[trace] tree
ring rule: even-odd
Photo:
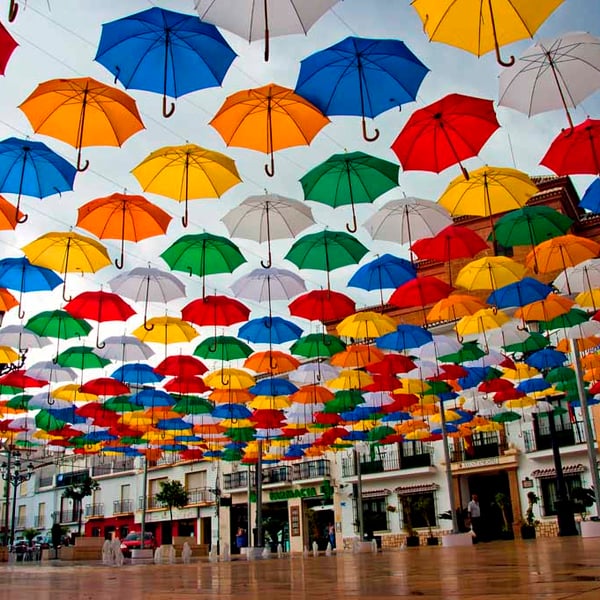
[[[99,484],[87,474],[78,482],[71,484],[63,491],[62,496],[64,498],[68,498],[73,500],[73,509],[78,511],[78,536],[81,532],[82,516],[82,509],[81,505],[82,501],[85,497],[91,496],[94,491],[100,488]]]
[[[156,500],[168,508],[170,516],[171,532],[171,536],[173,531],[173,507],[178,508],[183,508],[188,504],[189,498],[188,493],[180,481],[176,480],[160,481],[161,490],[156,495]]]

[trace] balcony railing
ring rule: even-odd
[[[481,440],[476,443],[465,445],[463,440],[455,440],[454,446],[451,452],[451,462],[464,462],[472,460],[477,460],[487,458],[492,458],[501,456],[508,448],[508,444],[497,439],[490,438],[485,440]]]
[[[208,503],[215,502],[216,498],[214,492],[210,488],[195,488],[187,490],[188,496],[188,505],[198,504],[203,503]]]
[[[78,522],[79,518],[79,510],[66,510],[61,512],[58,516],[59,516],[59,522],[64,524],[65,523],[74,523]]]
[[[223,486],[225,490],[237,489],[242,488],[247,488],[248,484],[248,471],[246,470],[237,472],[224,474],[223,479]]]
[[[104,504],[100,503],[95,504],[90,504],[85,506],[85,517],[97,517],[104,516]]]
[[[301,480],[314,479],[326,477],[330,477],[330,462],[326,458],[317,460],[305,462],[293,465],[292,470],[292,479],[296,481]]]
[[[360,455],[361,474],[364,475],[432,466],[432,452],[431,448],[423,446],[416,448],[409,446],[406,447],[402,446],[398,452],[392,451],[380,452],[373,457],[365,455]],[[349,457],[342,460],[342,475],[345,477],[352,477],[357,475],[354,457]]]
[[[113,501],[113,514],[117,514],[132,513],[133,511],[133,501],[130,499],[125,499],[123,500],[119,500]]]
[[[158,501],[155,495],[147,496],[146,503],[146,509],[148,510],[166,508],[164,504]],[[139,497],[138,502],[138,509],[141,511],[143,502],[143,497]]]
[[[292,481],[292,469],[288,466],[282,466],[278,467],[274,467],[268,468],[263,470],[263,483],[268,484],[283,483]]]
[[[99,476],[120,473],[134,469],[134,458],[129,458],[124,460],[116,461],[109,463],[101,463],[97,464],[92,467],[92,476]]]
[[[583,423],[579,421],[571,423],[557,423],[555,435],[559,447],[563,447],[583,444],[586,442]],[[552,449],[552,435],[546,422],[546,426],[540,426],[533,430],[528,430],[523,432],[525,448],[526,453],[544,450]]]
[[[40,515],[35,515],[34,518],[34,526],[36,529],[40,529],[45,527],[46,518],[44,514]]]

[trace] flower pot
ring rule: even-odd
[[[521,528],[521,538],[524,539],[535,539],[536,537],[536,531],[534,526],[532,525],[522,525]]]
[[[408,547],[418,547],[420,544],[420,540],[419,536],[415,535],[410,535],[412,536],[407,536],[406,541],[407,548]]]
[[[600,537],[600,521],[592,520],[586,520],[580,522],[581,536],[585,538],[592,537]]]
[[[427,545],[430,546],[437,546],[439,543],[439,539],[438,537],[430,536],[428,537],[427,538]]]

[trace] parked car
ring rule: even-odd
[[[129,558],[131,555],[131,550],[141,548],[141,532],[134,531],[129,533],[122,541],[120,546],[123,553],[124,557]],[[149,532],[145,532],[144,548],[154,550],[156,547],[156,542],[153,534]]]
[[[47,549],[51,547],[51,536],[48,534],[37,534],[33,539],[33,545],[35,549]]]

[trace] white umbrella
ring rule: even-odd
[[[600,258],[592,258],[583,261],[572,267],[568,267],[555,278],[553,284],[562,294],[588,292],[595,288],[600,287]]]
[[[519,328],[517,322],[512,321],[501,327],[490,331],[486,334],[488,347],[493,348],[501,348],[510,345],[525,342],[530,335],[528,331]]]
[[[432,201],[413,197],[391,200],[383,206],[363,224],[365,228],[373,239],[391,241],[396,243],[412,245],[413,242],[422,238],[433,237],[443,229],[453,223],[448,211],[440,205]]]
[[[418,357],[422,360],[436,360],[441,356],[452,354],[460,350],[462,346],[460,342],[455,338],[442,335],[434,335],[432,341],[428,342],[422,346],[411,350],[411,354]]]
[[[577,32],[566,34],[559,38],[550,40],[542,40],[530,48],[510,67],[503,70],[499,77],[500,88],[499,105],[513,108],[530,116],[564,107],[571,129],[574,125],[568,109],[575,107],[586,98],[600,88],[600,39],[587,33]]]
[[[49,391],[36,394],[29,400],[27,406],[29,410],[40,409],[61,409],[70,408],[74,406],[71,401],[54,398],[51,395]]]
[[[272,265],[271,246],[271,240],[293,238],[309,226],[315,223],[309,206],[301,202],[274,194],[268,194],[248,197],[237,206],[231,210],[221,219],[227,228],[231,236],[261,242],[268,241],[268,259],[266,263],[261,261],[263,267],[268,268]]]
[[[311,362],[302,365],[295,370],[288,374],[288,378],[295,383],[304,384],[308,385],[330,380],[336,378],[341,371],[341,369],[324,362]]]
[[[26,348],[31,349],[35,348],[37,349],[42,348],[51,344],[51,340],[45,337],[39,336],[31,331],[25,329],[23,325],[8,325],[0,329],[0,345],[22,350]]]
[[[105,339],[102,343],[102,347],[94,351],[103,358],[125,362],[143,361],[151,357],[155,352],[145,343],[132,336],[122,335],[124,336],[111,336]]]
[[[26,374],[37,379],[41,379],[53,383],[73,381],[76,379],[77,375],[75,371],[68,367],[64,367],[57,364],[52,361],[39,361],[26,370]]]
[[[303,279],[296,274],[288,270],[270,267],[256,269],[236,280],[231,286],[231,288],[237,298],[241,298],[258,302],[270,302],[273,300],[288,300],[307,290]]]
[[[305,34],[316,21],[339,0],[238,0],[234,8],[230,0],[196,0],[195,7],[202,20],[232,32],[250,41],[265,39],[265,61],[269,60],[269,37],[301,33]]]

